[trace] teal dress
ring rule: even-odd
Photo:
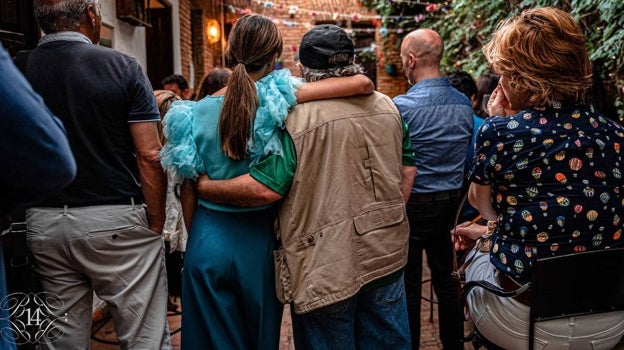
[[[250,207],[246,208],[220,204],[200,199],[198,208],[192,221],[182,276],[182,349],[278,349],[283,306],[276,298],[273,262],[272,256],[276,243],[273,227],[276,211],[273,206]],[[290,107],[296,104],[295,92],[301,82],[291,76],[289,70],[278,70],[256,82],[259,104],[248,148],[249,158],[238,162],[229,158],[221,151],[218,123],[223,97],[207,97],[198,102],[180,101],[173,103],[164,120],[164,132],[168,140],[161,153],[162,165],[184,178],[195,180],[200,173],[208,173],[212,179],[229,179],[249,172],[249,166],[270,154],[281,154],[282,150],[279,134]]]

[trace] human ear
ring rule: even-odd
[[[94,5],[89,5],[87,8],[87,15],[92,26],[95,26],[96,22],[96,16],[97,18],[96,11]]]
[[[410,68],[413,68],[415,66],[416,62],[416,58],[414,54],[413,53],[409,53],[408,56],[408,64]]]

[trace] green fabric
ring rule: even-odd
[[[283,131],[280,138],[283,149],[282,155],[270,155],[266,157],[261,161],[250,168],[250,174],[254,179],[268,187],[275,192],[285,196],[291,185],[297,165],[296,153],[293,141],[288,132]],[[415,166],[415,159],[410,137],[409,137],[407,124],[403,121],[403,150],[402,161],[404,166]]]
[[[282,155],[269,155],[259,162],[250,168],[249,172],[252,177],[272,190],[280,195],[285,196],[291,186],[296,168],[296,153],[293,141],[288,132],[283,131],[280,136],[280,140],[282,144]]]
[[[408,126],[403,120],[402,124],[403,128],[403,149],[402,162],[404,166],[416,166],[415,157],[411,142],[411,138],[409,135],[409,131]]]

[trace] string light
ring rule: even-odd
[[[440,4],[421,1],[397,0],[385,0],[392,3],[424,6],[424,12],[408,16],[402,15],[386,16],[363,14],[356,11],[347,13],[314,10],[272,1],[251,0],[247,8],[240,8],[230,4],[226,6],[231,13],[236,13],[241,15],[255,13],[269,17],[275,23],[290,27],[302,26],[307,29],[311,28],[315,22],[324,21],[333,21],[350,35],[354,37],[361,33],[370,33],[375,34],[377,30],[383,41],[392,33],[401,34],[417,29],[420,23],[430,18],[439,18],[450,9],[449,3]],[[391,69],[395,70],[393,62],[391,58],[386,57],[386,45],[378,46],[373,43],[367,47],[355,48],[356,54],[363,60],[379,60],[379,62],[385,62],[386,70]],[[345,28],[341,24],[345,22],[360,22],[371,23],[370,27],[355,28],[351,27]],[[297,52],[297,48],[293,46],[292,51]],[[299,17],[301,22],[295,19]]]
[[[357,12],[347,13],[343,13],[300,8],[295,5],[287,5],[270,1],[252,0],[251,2],[257,5],[264,10],[268,10],[272,12],[282,12],[288,15],[288,17],[293,18],[297,15],[307,15],[313,18],[331,19],[335,21],[346,20],[352,20],[353,22],[368,21],[372,21],[376,23],[382,22],[407,21],[413,21],[417,23],[421,22],[428,18],[435,18],[436,16],[419,14],[410,19],[405,19],[410,16],[399,15],[391,16],[369,15],[361,14]],[[394,3],[403,3],[415,5],[424,5],[429,13],[435,12],[440,9],[440,5],[436,3],[418,1],[398,0],[389,0]],[[255,13],[248,8],[239,8],[232,5],[228,5],[230,12],[242,14]],[[294,21],[285,21],[287,26],[293,26],[298,23]],[[396,29],[388,29],[388,31],[396,31]]]

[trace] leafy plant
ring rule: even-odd
[[[397,60],[401,39],[408,32],[419,27],[428,27],[438,31],[446,45],[442,65],[444,70],[463,69],[476,77],[488,71],[487,63],[481,52],[482,45],[486,42],[499,23],[506,18],[519,14],[524,9],[536,7],[556,6],[572,13],[579,22],[586,36],[589,53],[605,86],[606,100],[613,101],[615,109],[612,113],[624,122],[624,1],[620,0],[453,0],[437,3],[426,3],[418,1],[362,0],[362,4],[370,9],[375,9],[382,19],[380,31],[385,28],[387,35],[382,35],[380,45],[382,59],[400,66],[400,58]]]

